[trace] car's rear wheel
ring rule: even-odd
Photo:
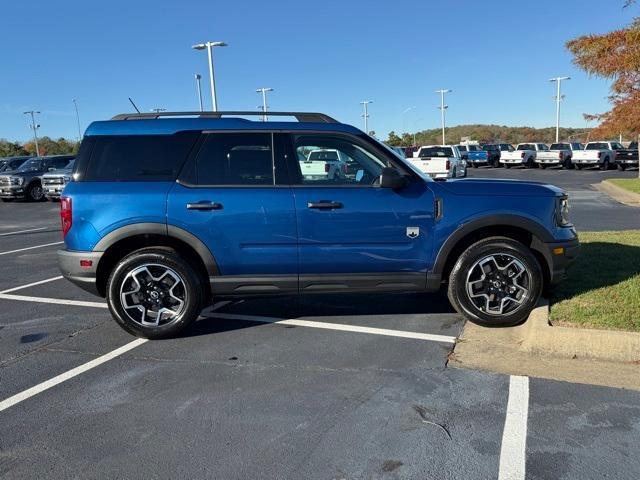
[[[576,167],[578,170],[582,170],[583,169],[583,165],[577,164]]]
[[[602,164],[600,164],[600,170],[602,171],[606,171],[610,169],[610,162],[608,157],[605,157],[605,158]]]
[[[539,263],[527,247],[521,243],[505,237],[491,237],[475,243],[465,250],[456,262],[449,277],[448,296],[451,303],[458,312],[472,322],[487,326],[509,326],[518,324],[526,320],[540,297],[543,285],[543,277]]]
[[[625,171],[626,169],[626,165],[622,163],[618,163],[617,166],[617,168],[621,171]]]
[[[34,183],[28,187],[27,194],[29,200],[32,201],[42,201],[44,198],[44,192],[40,184],[38,183]]]
[[[507,169],[510,169],[511,167],[511,165],[510,164],[506,164],[503,166]]]
[[[540,164],[540,166],[539,164],[540,168],[545,169],[547,168],[547,165],[545,164]]]
[[[203,287],[202,282],[193,266],[174,250],[167,248],[153,247],[139,250],[130,254],[117,264],[107,281],[107,300],[110,311],[119,325],[128,332],[139,337],[157,339],[175,336],[189,325],[196,320],[201,311],[203,303]]]

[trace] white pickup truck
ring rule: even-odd
[[[555,143],[551,144],[548,150],[541,150],[537,152],[535,162],[543,169],[549,166],[554,166],[558,165],[568,169],[573,167],[571,160],[573,156],[573,151],[581,150],[585,147],[580,143],[572,142],[564,142],[562,143]]]
[[[575,167],[580,170],[585,167],[597,166],[602,170],[608,170],[615,166],[616,150],[621,150],[624,148],[619,142],[611,141],[600,141],[596,142],[588,142],[583,150],[573,152],[572,162]]]
[[[304,160],[300,160],[299,163],[303,178],[310,180],[336,180],[344,176],[347,171],[347,161],[348,157],[341,151],[333,149],[317,149],[311,151]]]
[[[413,157],[407,160],[413,164],[433,178],[449,178],[466,177],[466,163],[462,158],[460,151],[456,146],[448,145],[432,145],[420,147],[417,152],[414,152]]]
[[[501,152],[500,163],[504,165],[505,169],[515,165],[522,165],[526,168],[531,168],[534,166],[537,154],[540,151],[545,151],[549,149],[545,143],[519,143],[514,151],[505,151]]]

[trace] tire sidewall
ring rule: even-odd
[[[522,244],[513,240],[505,238],[494,238],[480,241],[470,247],[460,256],[451,273],[449,284],[449,296],[456,309],[467,318],[475,323],[488,326],[509,326],[518,324],[526,320],[530,312],[535,306],[541,294],[543,285],[543,278],[541,269],[537,260],[529,250]],[[488,255],[506,253],[518,259],[525,267],[531,276],[531,285],[529,291],[529,296],[522,307],[510,314],[497,316],[481,312],[469,299],[466,289],[466,279],[469,269],[475,262]]]
[[[201,285],[193,268],[188,263],[175,253],[158,249],[147,249],[140,251],[134,252],[126,257],[118,264],[109,277],[107,285],[107,301],[111,314],[119,325],[128,332],[139,337],[154,339],[166,338],[175,336],[197,318],[201,311],[202,303]],[[157,327],[147,327],[139,324],[130,319],[122,306],[120,299],[120,289],[122,283],[130,271],[144,264],[159,264],[172,269],[181,277],[185,285],[186,298],[185,296],[186,308],[177,319],[168,324]]]

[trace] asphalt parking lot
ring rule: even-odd
[[[640,392],[449,368],[446,362],[463,324],[442,295],[335,296],[218,302],[181,338],[159,341],[136,340],[115,326],[101,298],[93,297],[60,278],[54,253],[61,243],[56,204],[0,203],[0,423],[0,474],[1,478],[123,478],[318,479],[421,478],[448,479],[528,478],[533,479],[640,478]],[[553,183],[567,189],[572,197],[572,218],[580,231],[639,228],[640,217],[635,208],[622,206],[588,186],[610,176],[636,176],[638,171],[620,172],[496,169],[469,169],[471,177],[522,178]]]

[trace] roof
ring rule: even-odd
[[[294,117],[299,121],[260,121],[250,120],[240,117],[251,116],[262,117],[263,112],[163,112],[146,114],[124,114],[118,115],[111,120],[92,122],[87,129],[86,135],[167,135],[176,133],[180,131],[199,130],[223,130],[272,131],[276,130],[289,131],[321,131],[360,134],[360,130],[352,126],[340,123],[326,115],[317,113],[281,112],[268,112],[268,117]]]

